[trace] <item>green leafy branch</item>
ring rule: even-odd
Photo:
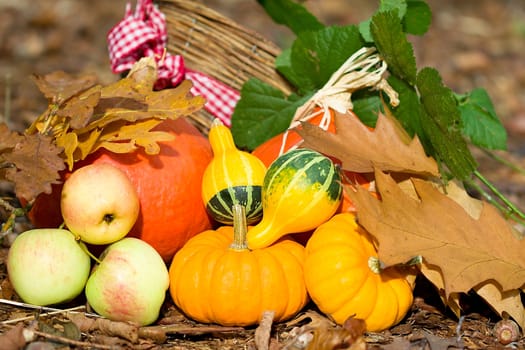
[[[418,70],[412,45],[407,38],[407,34],[424,35],[431,24],[431,9],[424,0],[381,0],[379,7],[372,17],[360,23],[344,26],[325,26],[300,4],[291,0],[257,0],[275,22],[289,27],[296,36],[290,48],[284,50],[276,60],[276,69],[297,89],[293,95],[286,96],[280,91],[256,79],[249,80],[242,88],[241,97],[232,117],[232,132],[238,147],[251,150],[273,136],[287,129],[297,108],[324,86],[331,76],[351,55],[364,46],[374,46],[388,66],[388,82],[399,95],[400,105],[390,110],[411,136],[417,135],[425,148],[426,153],[435,158],[439,165],[443,179],[455,178],[476,189],[490,202],[511,218],[525,224],[525,214],[511,202],[477,170],[478,165],[468,147],[474,146],[486,151],[507,150],[507,134],[495,111],[489,96],[484,89],[478,88],[464,94],[457,94],[443,84],[441,76],[435,68],[427,67]],[[378,90],[361,90],[352,95],[353,110],[366,125],[375,126],[378,111],[388,108],[382,101],[386,98]],[[473,179],[478,179],[483,186],[479,186]],[[282,13],[295,14],[283,17]]]

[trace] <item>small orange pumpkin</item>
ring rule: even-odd
[[[407,278],[412,275],[404,274],[398,267],[391,267],[381,270],[377,254],[371,235],[357,224],[353,213],[344,213],[336,215],[316,229],[308,241],[306,248],[306,258],[304,268],[305,278],[307,289],[312,299],[322,312],[326,314],[339,324],[343,324],[348,317],[354,317],[365,320],[367,331],[379,331],[389,328],[402,320],[412,305],[413,299],[412,287]]]
[[[251,251],[246,246],[246,222],[244,210],[237,203],[234,207],[234,226],[221,226],[216,230],[207,230],[191,238],[175,255],[169,268],[170,282],[170,293],[175,303],[188,317],[203,323],[215,323],[227,326],[246,326],[259,323],[263,311],[275,311],[275,322],[288,319],[297,314],[308,301],[303,275],[304,247],[295,241],[288,239],[282,239],[269,247]]]

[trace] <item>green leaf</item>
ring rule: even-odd
[[[293,85],[297,87],[296,84],[300,84],[300,82],[303,78],[295,72],[292,63],[292,57],[291,59],[292,51],[292,47],[285,49],[276,57],[275,62],[275,67],[278,72],[289,82]]]
[[[461,117],[463,124],[463,134],[468,137],[473,144],[480,147],[490,149],[507,150],[507,134],[506,130],[497,116],[494,107],[490,98],[486,91],[482,88],[478,88],[473,90],[459,99],[459,109],[461,113]]]
[[[356,26],[330,26],[317,31],[305,32],[301,33],[296,39],[293,44],[290,51],[285,51],[277,58],[276,65],[277,70],[291,83],[298,88],[298,93],[302,95],[321,88],[328,80],[331,76],[354,52],[361,48],[364,44]]]
[[[428,4],[423,0],[407,0],[407,9],[406,14],[403,19],[404,32],[416,35],[421,35],[425,34],[428,30],[430,26],[432,19],[432,15],[431,10]]]
[[[356,92],[352,95],[353,111],[359,118],[364,124],[370,127],[375,127],[379,111],[383,111],[383,106],[382,101],[380,97],[377,92],[373,93],[369,91],[362,90]]]
[[[325,26],[302,5],[294,1],[288,0],[257,0],[259,4],[263,7],[266,12],[276,23],[287,26],[291,30],[297,35],[304,31],[313,31],[321,29]]]
[[[412,46],[408,41],[402,27],[402,25],[396,11],[390,11],[386,12],[381,12],[373,16],[371,26],[371,32],[378,50],[388,65],[392,74],[406,81],[411,85],[415,85],[417,71],[415,58]]]
[[[398,94],[400,102],[398,107],[394,108],[392,111],[393,113],[403,126],[404,129],[408,132],[410,136],[418,135],[423,145],[428,151],[429,141],[424,138],[423,128],[421,124],[421,116],[424,112],[416,90],[413,86],[411,86],[404,81],[394,76],[390,76],[387,81]]]
[[[406,0],[381,0],[379,7],[375,13],[378,13],[393,10],[397,10],[400,20],[404,17],[407,10],[407,5]],[[361,34],[365,41],[370,43],[374,41],[370,30],[370,26],[371,20],[370,18],[360,22],[358,26]]]
[[[257,79],[253,78],[245,83],[241,90],[241,97],[237,104],[232,117],[232,124],[231,129],[236,145],[241,149],[252,150],[260,144],[288,128],[297,108],[306,102],[310,95],[300,98],[296,95],[292,95],[287,98],[281,91]]]
[[[422,126],[425,134],[425,138],[430,141],[433,149],[433,156],[439,161],[444,163],[452,175],[460,180],[465,180],[469,178],[477,167],[477,164],[469,150],[466,142],[461,133],[461,118],[455,97],[451,90],[442,84],[442,80],[438,72],[432,68],[423,68],[417,76],[417,88],[419,92],[424,111],[422,115]]]

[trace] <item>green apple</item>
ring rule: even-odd
[[[33,229],[22,233],[17,236],[9,250],[7,260],[7,268],[9,279],[15,291],[27,303],[43,306],[62,303],[72,300],[82,292],[90,273],[90,258],[83,243],[77,241],[70,231],[62,229]]]
[[[83,241],[90,244],[101,245],[113,243],[127,235],[135,223],[139,215],[140,207],[137,191],[125,172],[108,163],[98,163],[85,166],[73,172],[64,184],[61,196],[61,211],[66,227]]]
[[[137,238],[127,237],[108,246],[101,255],[99,265],[94,268],[87,282],[85,289],[86,298],[91,307],[102,316],[115,321],[129,321],[144,325],[152,324],[158,317],[161,307],[164,301],[169,284],[169,276],[167,267],[163,260],[156,250],[146,242]]]

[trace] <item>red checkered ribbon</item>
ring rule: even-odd
[[[190,91],[195,95],[201,95],[206,98],[205,109],[222,121],[225,125],[230,126],[233,110],[240,96],[238,91],[216,80],[205,74],[185,67],[184,60],[181,55],[172,55],[166,52],[167,32],[164,14],[153,4],[152,0],[137,0],[137,5],[134,13],[132,13],[130,3],[127,4],[125,18],[109,31],[107,39],[112,69],[114,73],[121,73],[130,70],[134,63],[143,57],[154,57],[158,66],[158,79],[155,85],[155,90],[177,86],[183,79],[190,79],[194,85]]]

